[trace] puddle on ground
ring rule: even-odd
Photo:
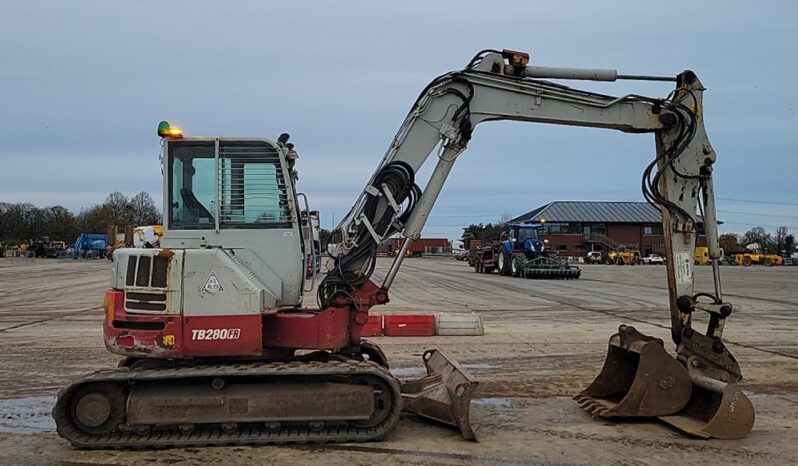
[[[56,431],[56,426],[51,414],[56,398],[55,396],[34,396],[30,397],[0,400],[0,433],[27,434],[47,433]]]
[[[515,403],[509,398],[478,398],[472,400],[472,404],[477,405],[498,408],[511,408],[515,406]]]

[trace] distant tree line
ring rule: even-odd
[[[29,203],[10,203],[0,202],[0,242],[11,245],[47,237],[51,240],[64,241],[71,244],[80,233],[105,233],[110,225],[131,225],[135,226],[157,224],[161,224],[162,216],[151,196],[144,191],[129,198],[120,192],[115,192],[108,195],[104,202],[87,208],[82,208],[76,216],[63,206],[37,207]]]

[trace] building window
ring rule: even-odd
[[[591,223],[590,226],[591,233],[596,234],[606,234],[606,224],[604,223]]]
[[[582,234],[582,224],[577,222],[552,222],[546,224],[544,228],[546,233],[553,234]]]
[[[558,245],[557,248],[558,251],[567,251],[568,248],[567,245]]]
[[[663,229],[661,224],[645,224],[643,227],[643,234],[646,235],[663,235]]]

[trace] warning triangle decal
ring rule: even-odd
[[[204,286],[204,290],[210,292],[218,292],[223,291],[223,287],[222,287],[221,283],[213,271],[212,270]]]

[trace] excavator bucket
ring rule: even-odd
[[[470,422],[470,402],[473,394],[478,384],[454,362],[449,359],[442,351],[435,349],[425,351],[423,357],[428,375],[418,379],[400,383],[401,394],[403,402],[403,411],[417,415],[424,418],[456,428],[460,431],[463,437],[468,440],[477,440]]]
[[[663,341],[640,333],[631,326],[620,325],[619,332],[610,338],[608,354],[601,372],[591,385],[574,398],[580,406],[594,416],[609,418],[626,417],[663,416],[679,412],[687,403],[691,395],[691,380],[686,369],[674,358],[665,351]]]
[[[754,408],[751,402],[735,383],[724,384],[720,383],[707,384],[694,379],[692,395],[686,407],[676,415],[660,416],[661,420],[681,431],[700,438],[737,439],[745,437],[752,429],[755,418]]]

